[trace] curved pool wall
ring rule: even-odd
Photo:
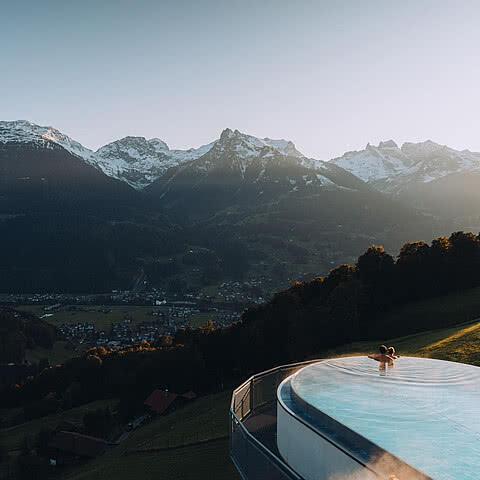
[[[304,368],[283,382],[277,391],[277,443],[280,453],[290,466],[307,480],[357,480],[384,479],[393,474],[400,480],[471,480],[480,478],[480,415],[480,368],[462,364],[436,360],[405,357],[397,360],[393,366],[386,366],[365,357],[350,357],[324,361]]]
[[[305,480],[380,480],[379,476],[366,466],[368,462],[362,462],[344,442],[338,430],[329,428],[325,422],[313,419],[310,412],[297,405],[292,394],[291,385],[291,379],[286,379],[279,387],[278,392],[277,415],[277,447],[285,462]]]

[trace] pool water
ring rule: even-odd
[[[396,360],[393,366],[386,366],[366,357],[350,357],[324,361],[302,369],[293,377],[291,385],[295,392],[308,403],[404,461],[436,480],[480,480],[480,368],[458,363],[429,359],[405,357]]]

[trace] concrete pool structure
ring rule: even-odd
[[[382,365],[365,357],[348,357],[281,367],[252,377],[234,392],[233,409],[234,424],[231,435],[231,455],[244,479],[363,480],[471,480],[480,478],[480,368],[468,365],[437,360],[407,357],[399,358],[392,366]],[[235,439],[240,427],[244,429],[242,444],[247,455],[241,456]],[[257,430],[249,432],[248,425],[256,425]],[[268,390],[276,390],[275,399]],[[248,448],[256,453],[248,456]]]

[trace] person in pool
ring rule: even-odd
[[[393,346],[389,346],[387,350],[388,355],[393,359],[397,359],[401,357],[397,355],[396,356],[396,352],[394,347]]]
[[[373,359],[382,363],[388,363],[393,361],[394,359],[395,358],[389,355],[389,351],[385,345],[380,345],[379,348],[379,354],[369,355],[368,358]]]
[[[389,355],[387,347],[384,345],[379,345],[379,354],[369,355],[368,358],[375,360],[379,362],[379,370],[380,376],[384,376],[388,373],[386,371],[387,369],[387,365],[391,368],[394,364],[394,359]]]

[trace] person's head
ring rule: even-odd
[[[395,355],[395,348],[393,346],[389,346],[391,347],[388,347],[388,354],[391,355]]]
[[[380,345],[379,350],[381,354],[386,354],[387,352],[387,347],[384,345]]]

